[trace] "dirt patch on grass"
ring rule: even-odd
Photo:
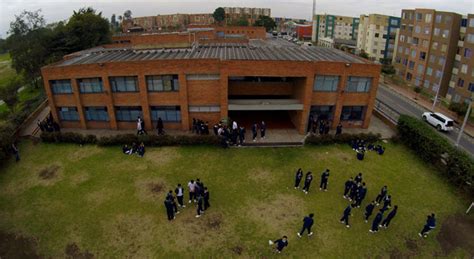
[[[45,168],[39,171],[38,175],[40,179],[45,180],[50,180],[56,177],[58,172],[60,168],[58,165],[52,165],[50,166]]]
[[[94,258],[94,255],[88,251],[81,251],[79,247],[75,243],[71,243],[66,246],[65,253],[67,257],[67,258],[78,259],[89,259]]]
[[[107,244],[112,249],[114,254],[103,256],[106,257],[140,258],[146,258],[151,257],[153,244],[158,237],[154,236],[155,233],[158,233],[152,216],[147,216],[136,214],[128,214],[126,215],[119,215],[114,218],[105,220],[102,223],[104,239],[108,241]]]
[[[289,232],[295,229],[294,222],[301,220],[301,216],[305,214],[304,207],[302,205],[304,202],[303,198],[289,194],[280,194],[273,197],[269,200],[262,201],[255,204],[247,205],[251,208],[243,208],[248,211],[247,213],[249,219],[254,220],[261,223],[262,226],[267,226],[268,230],[272,232]]]
[[[256,168],[258,169],[251,169],[248,173],[250,179],[258,183],[264,184],[268,184],[274,182],[276,178],[275,177],[270,171],[260,168]]]
[[[215,214],[213,215],[208,216],[210,217],[206,217],[206,224],[207,228],[211,229],[212,230],[216,230],[220,229],[222,222],[222,216],[219,214]]]
[[[474,236],[473,232],[474,228],[474,219],[464,215],[459,214],[452,216],[448,217],[443,223],[441,227],[440,231],[436,238],[440,244],[443,251],[447,256],[457,248],[461,247],[467,251],[472,255],[474,255]]]
[[[85,172],[86,171],[83,171],[79,172],[70,176],[70,183],[73,185],[78,185],[88,180],[89,180],[90,176],[89,173]]]
[[[0,258],[41,258],[37,252],[37,244],[35,240],[31,238],[28,238],[9,233],[0,232]]]
[[[230,249],[234,254],[238,255],[242,255],[242,254],[244,250],[245,249],[241,246],[235,246]]]
[[[168,164],[180,158],[181,158],[181,156],[178,151],[178,148],[172,147],[168,147],[166,148],[156,148],[146,152],[144,158],[148,161],[152,162],[155,166],[163,166]]]
[[[149,202],[158,202],[164,199],[167,192],[172,189],[172,186],[166,184],[166,182],[161,179],[157,178],[151,179],[145,179],[137,180],[135,184],[136,188],[136,194],[138,198],[142,201]]]
[[[103,149],[97,146],[85,146],[78,148],[71,154],[68,157],[69,160],[75,162],[94,156],[98,155],[102,153],[103,153]]]

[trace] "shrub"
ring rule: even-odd
[[[14,127],[11,123],[3,122],[5,123],[0,123],[0,164],[2,164],[10,155],[12,141],[14,140],[13,135],[14,131]]]
[[[410,148],[423,160],[433,165],[445,175],[450,182],[454,183],[463,189],[474,195],[474,188],[473,184],[474,176],[474,161],[469,154],[456,148],[444,138],[435,132],[433,128],[420,120],[406,115],[401,115],[397,126],[400,139],[406,145]]]
[[[468,109],[468,104],[464,103],[455,102],[451,102],[449,106],[449,109],[454,112],[460,117],[465,115]]]
[[[86,136],[81,134],[70,132],[63,133],[59,132],[42,132],[40,138],[41,136],[42,141],[49,143],[65,143],[86,144],[93,144],[97,142],[97,138],[93,135],[86,135]]]
[[[353,140],[357,140],[358,139],[367,141],[365,142],[373,143],[378,141],[382,138],[380,134],[369,133],[351,134],[344,133],[337,136],[328,134],[319,136],[317,135],[311,135],[306,138],[305,144],[316,145],[342,144],[349,143]]]

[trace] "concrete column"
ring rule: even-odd
[[[379,80],[379,78],[380,77],[376,76],[372,78],[371,87],[369,93],[369,99],[365,113],[364,118],[364,120],[362,126],[363,128],[367,128],[369,127],[372,114],[375,103],[376,96]]]
[[[108,77],[108,76],[105,72],[102,76],[102,80],[104,91],[104,92],[107,96],[107,102],[104,104],[108,107],[107,108],[110,124],[110,128],[113,129],[117,130],[119,128],[118,127],[116,119],[114,105],[113,94]]]
[[[87,129],[86,121],[85,119],[84,110],[82,104],[79,87],[77,83],[77,82],[76,78],[71,78],[71,84],[75,101],[76,101],[76,107],[78,111],[80,122],[81,128],[83,129]]]
[[[140,102],[142,109],[142,118],[145,123],[145,129],[148,130],[153,131],[154,127],[153,122],[152,124],[150,109],[148,97],[148,93],[145,76],[143,73],[139,73],[137,81],[139,90],[139,96]]]
[[[344,102],[345,92],[346,83],[348,78],[348,70],[349,69],[345,68],[343,73],[340,78],[339,85],[338,83],[337,96],[336,103],[334,108],[332,129],[335,129],[339,123],[343,105]]]
[[[228,73],[225,71],[221,71],[220,82],[221,87],[220,88],[220,100],[221,119],[223,118],[227,118],[228,116]]]
[[[57,107],[54,100],[54,96],[52,92],[51,87],[49,83],[49,78],[43,76],[43,80],[45,92],[47,96],[48,100],[48,104],[50,108],[53,119],[60,124],[60,122]]]
[[[311,107],[312,98],[313,92],[314,79],[315,75],[314,73],[309,73],[306,77],[303,87],[304,87],[302,103],[303,103],[303,111],[301,111],[301,115],[300,122],[298,126],[298,130],[300,134],[305,134],[307,129],[307,126],[309,118]]]
[[[181,107],[180,105],[181,113],[181,126],[182,130],[188,130],[190,129],[190,125],[188,100],[188,93],[186,75],[184,72],[180,72],[178,76],[179,84],[179,96]]]

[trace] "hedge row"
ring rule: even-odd
[[[405,115],[401,115],[398,122],[398,129],[399,139],[410,148],[424,161],[433,165],[439,169],[448,180],[458,186],[474,195],[474,161],[469,154],[455,147],[443,137],[436,133],[434,129],[426,123],[413,117]]]
[[[351,134],[344,133],[339,135],[331,135],[327,134],[318,136],[319,135],[311,135],[306,138],[305,144],[316,145],[340,144],[345,144],[349,143],[354,140],[364,140],[370,143],[374,143],[382,139],[380,134],[369,133]]]
[[[11,144],[12,144],[14,140],[13,135],[15,128],[11,123],[7,122],[0,122],[0,166],[4,163],[11,154]]]
[[[219,142],[218,138],[212,135],[194,135],[190,136],[184,135],[175,136],[165,135],[160,136],[152,135],[141,135],[139,136],[131,134],[124,134],[97,138],[95,135],[85,135],[69,132],[64,133],[58,132],[42,132],[41,136],[42,142],[53,143],[65,143],[88,144],[96,144],[100,146],[120,146],[125,144],[142,143],[149,147],[171,146],[182,145],[217,145]]]

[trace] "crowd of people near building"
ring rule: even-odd
[[[209,135],[209,125],[208,121],[205,121],[198,119],[193,118],[192,121],[192,133],[194,133],[200,135]]]
[[[39,120],[37,121],[37,125],[41,132],[60,132],[60,126],[54,119],[51,113],[43,120]]]
[[[308,125],[307,132],[312,134],[327,135],[329,134],[331,128],[332,122],[333,124],[332,120],[328,119],[328,117],[324,115],[310,115],[308,122]],[[339,135],[342,134],[342,125],[343,124],[339,123],[336,127],[335,135]]]
[[[231,125],[229,126],[221,120],[219,123],[213,126],[213,130],[214,134],[220,138],[222,147],[226,148],[230,146],[241,146],[245,144],[246,138],[246,128],[243,126],[238,124],[237,121],[232,121]],[[260,123],[253,123],[251,128],[252,132],[252,141],[257,141],[260,132],[260,138],[261,140],[265,139],[266,135],[266,125],[264,121]]]
[[[122,153],[128,155],[132,155],[134,154],[140,157],[143,157],[145,153],[145,146],[143,142],[139,144],[133,142],[130,146],[126,144],[122,147]]]
[[[194,204],[196,208],[196,218],[201,217],[204,213],[210,206],[210,193],[208,189],[199,178],[195,180],[190,180],[187,185],[188,189],[189,199],[188,204]],[[184,195],[185,191],[184,187],[180,184],[178,184],[175,189],[174,192],[170,189],[166,196],[164,203],[167,214],[168,221],[175,220],[177,214],[179,214],[182,209],[186,208],[184,200]]]

